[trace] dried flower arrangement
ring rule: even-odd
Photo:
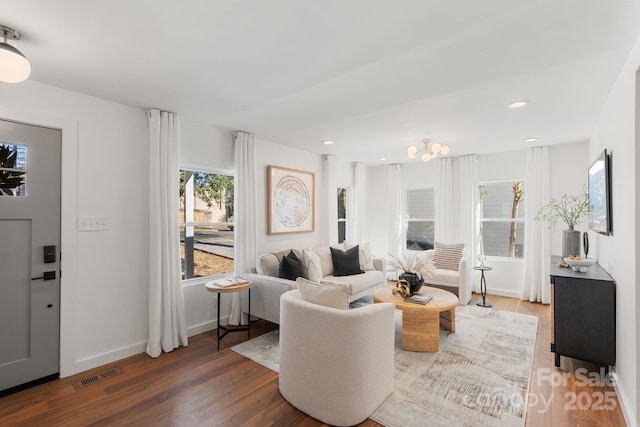
[[[432,277],[435,268],[432,262],[419,258],[415,252],[404,253],[400,258],[398,258],[388,253],[390,258],[389,263],[390,268],[392,271],[396,271],[400,270],[409,273],[415,274],[419,279],[423,279],[426,277]]]

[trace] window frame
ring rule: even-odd
[[[215,174],[228,176],[232,176],[234,179],[234,194],[236,190],[235,181],[236,175],[234,170],[225,169],[185,163],[179,163],[179,171],[183,171],[200,172],[210,174]],[[214,279],[233,276],[235,272],[230,272],[221,274],[181,279],[182,287],[187,287],[201,284]],[[191,222],[187,223],[186,221],[178,224],[178,230],[181,232],[183,228],[190,227],[218,225],[233,225],[234,237],[236,228],[234,223],[224,222]],[[181,211],[179,206],[177,214]],[[186,211],[184,220],[186,220]],[[234,238],[234,245],[235,243],[235,236]],[[234,268],[235,266],[235,259],[234,261]]]
[[[436,205],[435,196],[435,185],[426,186],[405,187],[403,197],[404,197],[403,204],[404,209],[403,222],[403,227],[402,234],[401,238],[404,243],[403,246],[403,251],[421,252],[427,249],[418,250],[416,249],[408,249],[407,244],[407,234],[409,222],[430,222],[433,224],[434,232],[434,245],[435,243],[435,203]],[[434,214],[433,218],[409,218],[408,206],[407,204],[409,199],[408,196],[408,191],[414,191],[417,190],[433,190],[433,210]]]
[[[521,218],[491,218],[485,219],[483,215],[483,210],[481,205],[482,201],[482,195],[479,200],[479,216],[480,238],[480,249],[487,259],[490,260],[505,262],[510,262],[523,263],[525,259],[526,253],[521,258],[517,257],[513,257],[496,255],[487,255],[484,251],[484,245],[483,222],[502,223],[506,223],[510,224],[512,222],[521,223],[523,228],[523,248],[525,244],[524,242],[526,229],[526,214]],[[516,178],[514,179],[508,179],[494,180],[480,181],[478,187],[478,192],[480,191],[480,187],[490,184],[498,184],[507,183],[511,185],[518,182],[522,183],[525,190],[524,194],[526,195],[526,179],[522,178]]]

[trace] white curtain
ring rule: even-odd
[[[459,177],[460,189],[459,193],[460,201],[459,207],[460,217],[460,229],[459,233],[461,240],[465,245],[465,251],[471,260],[466,264],[470,267],[476,263],[476,257],[480,252],[480,229],[479,225],[480,221],[479,202],[479,178],[478,157],[475,155],[470,155],[459,158]],[[472,280],[472,290],[475,292],[480,292],[478,280]],[[470,279],[470,270],[466,276]]]
[[[550,303],[550,240],[549,231],[545,222],[534,220],[537,211],[550,200],[549,159],[549,153],[547,147],[535,147],[528,150],[527,155],[525,194],[526,199],[525,234],[525,246],[524,251],[525,263],[524,267],[522,299],[534,302]]]
[[[454,200],[452,163],[452,158],[440,158],[435,160],[435,213],[434,217],[435,223],[435,240],[446,243],[451,243],[454,236],[453,223],[453,198]]]
[[[360,243],[364,242],[364,236],[366,224],[366,167],[364,163],[356,162],[358,163],[354,163],[354,186],[352,200],[353,213],[350,218],[351,220],[347,229],[347,241],[351,242]]]
[[[389,241],[388,253],[398,258],[403,251],[403,232],[404,226],[403,222],[404,204],[404,191],[402,185],[402,169],[400,164],[392,164],[387,166],[387,184],[388,204],[389,232],[388,243]],[[392,272],[391,279],[398,279],[398,272]]]
[[[235,226],[234,233],[234,268],[236,276],[240,276],[244,273],[249,272],[254,265],[257,254],[257,245],[256,241],[257,231],[257,195],[256,172],[256,152],[254,135],[238,131],[235,135],[234,159],[235,167],[234,190],[234,222]],[[240,293],[232,293],[232,308],[229,323],[233,325],[239,325],[241,321]]]
[[[158,357],[162,351],[169,352],[181,345],[188,346],[184,301],[181,279],[181,263],[179,249],[178,207],[179,177],[180,123],[176,114],[153,109],[146,113],[147,119],[149,143],[149,338],[146,351],[150,357]]]
[[[324,245],[330,245],[338,242],[337,209],[337,189],[335,176],[336,166],[336,157],[333,155],[324,155],[323,158],[323,207],[322,211],[323,221],[323,227]]]

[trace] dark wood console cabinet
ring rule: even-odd
[[[560,367],[560,355],[593,362],[608,368],[616,362],[616,311],[615,282],[607,272],[597,263],[592,266],[585,272],[575,272],[570,268],[558,267],[557,263],[562,261],[561,257],[552,255],[550,272],[551,280],[551,351],[555,353],[555,366]]]

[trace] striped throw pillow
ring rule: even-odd
[[[436,241],[434,248],[434,264],[436,269],[444,269],[454,271],[459,271],[459,262],[463,255],[464,243],[451,244],[447,244]]]

